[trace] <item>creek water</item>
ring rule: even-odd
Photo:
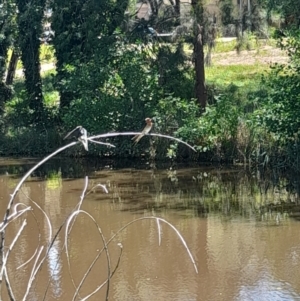
[[[255,171],[250,172],[238,167],[182,166],[166,166],[154,169],[146,165],[142,168],[132,167],[132,162],[123,168],[111,162],[106,164],[94,162],[68,162],[63,158],[40,168],[25,182],[16,196],[15,203],[22,203],[18,209],[29,205],[32,209],[8,225],[6,233],[5,250],[12,242],[25,219],[27,223],[8,257],[7,273],[16,301],[23,298],[36,258],[35,251],[48,244],[49,239],[62,227],[45,260],[34,279],[27,300],[81,300],[106,281],[109,273],[115,271],[107,287],[107,283],[87,300],[105,300],[108,289],[109,300],[210,300],[214,301],[233,300],[240,301],[255,300],[300,300],[300,233],[297,177],[282,177],[273,172],[266,174]],[[4,215],[10,196],[20,179],[36,160],[6,160],[0,161],[0,214]],[[81,207],[82,211],[70,224],[67,242],[68,253],[65,246],[66,220],[80,201],[87,179],[88,175],[88,186]],[[180,232],[195,261],[197,273],[187,250],[174,227]],[[108,252],[102,252],[104,238],[106,241],[115,236],[108,246]],[[3,283],[1,294],[3,300],[8,300],[7,291]],[[39,205],[49,217],[53,232],[49,233],[49,224]],[[76,289],[86,273],[86,279],[75,297]],[[99,259],[89,272],[89,266],[100,253]],[[164,219],[158,223],[153,217]],[[34,256],[27,265],[21,265]],[[107,192],[101,187],[97,184],[105,185]],[[135,220],[132,224],[120,229]]]

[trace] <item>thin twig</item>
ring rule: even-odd
[[[55,156],[57,154],[70,147],[80,142],[78,140],[77,142],[73,142],[66,145],[60,148],[46,157],[30,169],[23,177],[19,182],[14,191],[11,195],[11,197],[7,207],[6,212],[3,219],[3,226],[5,226],[8,220],[9,214],[10,216],[10,211],[13,204],[15,198],[20,188],[28,177],[30,176],[30,174],[47,161],[51,158]],[[2,251],[3,253],[4,242],[5,236],[5,232],[4,230],[1,234],[0,252],[0,256],[3,256]]]
[[[93,295],[97,293],[113,276],[117,270],[119,266],[121,258],[123,251],[123,247],[121,243],[118,243],[118,245],[120,248],[120,252],[117,263],[114,269],[110,275],[110,277],[104,281],[101,285],[97,287],[97,289],[95,290],[83,299],[80,301],[84,301],[91,297]],[[108,300],[108,289],[106,295],[106,300]]]
[[[74,211],[72,212],[76,212],[78,210],[80,210],[82,203],[85,197],[86,192],[88,187],[88,178],[86,175],[85,180],[85,184],[82,193],[80,197],[80,201],[79,202],[76,206]],[[66,251],[68,267],[68,271],[73,285],[76,290],[76,286],[77,287],[74,281],[71,270],[71,266],[68,251],[67,246],[65,243],[64,246],[66,246]],[[77,216],[76,214],[71,224],[69,229],[67,233],[66,231],[65,242],[66,240],[66,239],[70,233],[76,220]],[[68,229],[68,221],[70,217],[69,215],[67,222],[67,226],[66,226]]]
[[[94,139],[105,138],[120,136],[133,136],[138,135],[143,133],[140,132],[116,132],[112,133],[108,133],[94,136],[90,136],[88,139],[89,141],[93,141]],[[153,133],[149,133],[144,136],[150,135],[151,136],[155,136],[169,139],[174,140],[185,145],[190,148],[195,152],[196,152],[196,149],[189,144],[178,138],[175,138],[175,137],[162,134]]]
[[[8,291],[9,297],[11,301],[15,301],[17,299],[14,296],[12,288],[10,284],[10,282],[8,276],[6,266],[4,270],[4,275],[6,284]]]
[[[106,254],[108,266],[108,288],[109,290],[110,274],[111,266],[110,262],[110,258],[106,242],[101,229],[94,218],[87,212],[83,210],[80,209],[72,213],[67,223],[65,234],[66,232],[65,239],[66,253],[68,257],[68,238],[69,230],[68,232],[69,224],[72,220],[74,216],[75,218],[78,214],[83,213],[87,215],[94,223],[95,224],[100,235],[103,243],[105,252]],[[76,291],[73,297],[72,301],[74,301],[77,296],[82,284],[80,283],[76,290]],[[88,269],[87,274],[89,273],[91,269]],[[108,292],[107,291],[107,296],[108,296]],[[108,297],[107,298],[108,301]]]
[[[118,262],[112,273],[111,271],[110,256],[108,250],[109,243],[123,230],[135,222],[145,219],[155,219],[158,227],[159,241],[159,246],[161,243],[161,229],[160,222],[165,222],[176,232],[187,251],[197,273],[198,271],[192,255],[185,241],[179,232],[174,226],[163,219],[155,217],[145,217],[137,219],[127,224],[122,228],[106,242],[101,229],[92,216],[88,213],[80,209],[85,196],[91,192],[96,187],[101,187],[107,193],[105,185],[98,184],[87,193],[86,192],[88,184],[88,179],[86,176],[86,184],[76,210],[65,220],[52,239],[52,228],[50,219],[44,210],[35,202],[28,197],[42,212],[46,218],[49,228],[49,235],[48,246],[44,257],[40,260],[44,247],[37,247],[36,251],[32,258],[21,266],[23,266],[36,256],[35,262],[31,272],[26,291],[22,300],[26,299],[35,277],[40,268],[47,257],[52,246],[63,226],[66,224],[65,242],[61,252],[66,248],[70,275],[76,290],[73,300],[79,295],[79,291],[91,270],[103,251],[105,251],[108,265],[108,279],[99,286],[89,295],[82,300],[86,300],[98,291],[107,283],[106,301],[108,299],[110,279],[118,268],[122,253],[122,246]],[[98,253],[77,287],[74,282],[71,272],[69,255],[68,254],[68,238],[76,218],[80,213],[84,213],[90,217],[96,226],[101,237],[103,244],[102,250]],[[16,196],[24,182],[30,175],[34,171],[48,160],[66,149],[79,143],[81,141],[74,141],[60,148],[46,157],[29,170],[20,181],[11,195],[4,217],[3,221],[0,225],[1,238],[0,247],[0,256],[2,256],[2,265],[0,275],[0,286],[2,286],[2,279],[4,274],[7,275],[6,265],[9,254],[14,245],[20,236],[26,224],[26,220],[23,221],[23,225],[19,230],[15,238],[9,247],[8,252],[4,254],[5,229],[9,223],[19,217],[25,212],[32,208],[27,206],[24,210],[17,211],[17,206],[25,204],[19,203],[14,206],[14,211],[10,216],[10,212]],[[87,137],[87,140],[93,143],[112,147],[116,147],[110,143],[106,143],[99,141],[95,141],[94,139],[114,137],[117,136],[134,136],[142,133],[138,132],[125,132],[121,133],[109,133],[95,136]],[[191,145],[177,138],[161,134],[150,133],[149,136],[156,136],[173,140],[184,144],[194,151],[196,151]],[[6,279],[8,290],[10,290],[10,283],[8,277]],[[44,300],[49,287],[50,279],[44,295]],[[11,300],[14,298],[12,291],[9,292]]]
[[[158,243],[160,247],[161,243],[161,229],[159,219],[156,219],[158,230],[158,235],[159,243]]]
[[[8,221],[7,221],[6,225],[4,225],[1,229],[0,227],[0,232],[3,232],[10,223],[21,216],[24,213],[32,209],[32,208],[27,206],[26,208],[20,211],[16,212],[15,212],[8,217]],[[4,223],[1,223],[0,226],[1,227]],[[23,203],[18,203],[18,205],[21,204]],[[24,205],[26,206],[25,203]]]
[[[107,194],[108,192],[105,185],[99,184],[98,184],[94,187],[88,192],[87,193],[83,192],[81,196],[80,200],[76,206],[74,207],[78,210],[80,209],[82,204],[83,198],[93,191],[97,186],[101,187]],[[47,255],[55,241],[63,227],[66,223],[68,220],[70,216],[68,216],[63,222],[55,234],[53,238],[50,247],[48,248]],[[42,300],[45,300],[49,287],[50,283],[50,279],[49,278],[48,283]],[[62,253],[65,247],[65,244],[64,244],[61,249],[60,253]],[[55,266],[54,271],[56,267],[57,266]],[[74,210],[73,213],[75,210],[74,208]],[[86,181],[85,183],[87,183]],[[87,180],[87,177],[86,178]]]
[[[100,187],[104,190],[105,193],[108,193],[108,191],[106,187],[107,186],[102,184],[98,184],[93,188],[91,190],[92,192],[95,188]]]
[[[87,139],[87,140],[96,144],[103,145],[111,147],[114,147],[115,149],[116,146],[112,144],[99,141],[96,141],[90,138]]]
[[[29,177],[32,172],[42,165],[51,158],[53,157],[64,150],[80,142],[77,141],[75,142],[69,143],[69,144],[62,147],[57,150],[46,157],[30,169],[23,177],[19,182],[11,196],[4,219],[4,224],[7,220],[8,215],[9,216],[10,209],[13,203],[14,199],[18,192],[20,188],[28,177]]]
[[[47,255],[48,254],[54,243],[59,234],[63,227],[65,225],[69,218],[69,215],[63,222],[55,234],[49,247],[47,251]],[[78,203],[75,207],[76,208],[80,209],[85,195],[88,183],[88,177],[85,177],[85,184],[80,199]],[[50,282],[50,278],[49,280],[46,289],[44,293],[43,300],[45,300],[49,288]],[[72,275],[70,275],[71,277],[74,288],[76,288],[76,286],[73,280]],[[62,246],[60,253],[62,253],[65,247],[65,245]],[[58,263],[57,262],[53,270],[55,270]],[[70,272],[70,266],[69,268],[69,274]],[[75,208],[74,211],[76,210]],[[73,227],[73,224],[72,225]]]
[[[9,255],[16,242],[24,229],[27,224],[27,222],[28,221],[24,220],[21,226],[18,230],[17,234],[15,235],[14,239],[8,248],[8,250],[6,254],[4,254],[3,258],[3,262],[0,273],[0,281],[2,281],[3,273],[5,266],[6,268],[6,263]]]
[[[7,274],[6,265],[9,255],[16,242],[20,236],[23,230],[27,224],[26,220],[24,220],[16,235],[14,239],[8,248],[8,250],[6,254],[5,255],[3,251],[3,258],[0,275],[0,281],[2,284],[2,278],[4,273],[5,281],[7,288],[11,301],[14,301],[15,299],[13,293],[13,292],[11,289],[10,283],[8,278],[6,279]]]
[[[120,229],[107,241],[107,245],[121,232],[126,228],[132,224],[139,221],[146,219],[155,219],[165,223],[171,227],[176,233],[180,239],[182,243],[186,249],[191,260],[194,266],[196,273],[198,273],[198,270],[194,259],[184,239],[178,230],[172,224],[168,222],[164,219],[157,217],[152,216],[148,217],[142,217],[134,220],[130,222],[125,225]],[[102,248],[101,252],[103,250]]]
[[[26,290],[25,294],[24,295],[22,300],[25,301],[29,292],[30,289],[33,281],[35,277],[37,270],[38,272],[39,266],[36,268],[35,268],[37,264],[37,262],[44,248],[43,246],[42,246],[39,251],[36,258],[35,262],[31,271],[31,273]]]
[[[50,219],[45,211],[45,210],[42,209],[33,199],[29,198],[30,201],[35,204],[38,209],[42,212],[46,219],[48,225],[49,231],[48,244],[52,243],[51,242],[52,236],[52,232],[53,232],[51,223]]]
[[[128,223],[121,228],[107,241],[106,246],[107,247],[112,242],[115,237],[125,229],[136,222],[138,222],[145,219],[155,219],[166,223],[171,226],[172,229],[176,232],[187,251],[189,256],[190,257],[195,269],[196,273],[198,273],[198,270],[193,257],[185,241],[182,236],[176,228],[165,220],[164,219],[152,216],[148,217],[142,217],[134,220]],[[92,269],[93,266],[101,255],[104,249],[105,248],[102,248],[95,258],[93,262],[91,264],[89,270]],[[85,275],[82,280],[82,285],[85,280],[87,275]]]
[[[32,199],[27,195],[24,192],[24,194],[31,202],[35,204],[38,209],[42,212],[46,219],[48,226],[49,230],[48,247],[50,246],[52,238],[52,232],[53,232],[51,223],[50,219],[45,211]],[[33,255],[32,255],[30,259],[29,259],[24,263],[18,267],[16,268],[19,269],[28,264],[34,257],[35,256],[38,249],[39,248],[37,247]],[[39,224],[37,219],[34,213],[32,213],[36,221],[37,225]],[[47,251],[45,255],[45,257],[41,260],[44,261],[47,255]],[[39,242],[38,246],[40,245],[40,236],[42,235],[39,235]],[[41,231],[38,232],[41,233]]]
[[[183,237],[177,229],[177,228],[167,221],[163,219],[159,218],[156,218],[170,226],[176,233],[180,239],[186,250],[187,251],[190,258],[194,266],[196,272],[198,275],[198,269],[196,265],[195,261],[189,248],[188,247],[186,242]],[[149,217],[144,217],[147,218]]]

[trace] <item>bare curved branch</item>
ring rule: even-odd
[[[93,142],[94,139],[105,138],[120,136],[133,136],[138,135],[143,133],[141,132],[115,132],[113,133],[109,133],[93,136],[88,137],[88,140]],[[196,152],[195,148],[193,147],[189,144],[178,138],[176,138],[172,136],[161,134],[154,133],[150,133],[144,136],[150,135],[151,136],[155,136],[165,138],[172,140],[174,140],[185,145],[191,149],[195,152]]]

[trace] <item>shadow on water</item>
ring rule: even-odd
[[[81,158],[55,157],[38,168],[31,176],[45,178],[50,173],[57,172],[61,172],[63,179],[70,178],[81,178],[92,172],[103,170],[114,170],[132,168],[130,169],[146,170],[151,169],[149,161],[141,159],[137,160],[127,159],[115,159],[99,160],[91,158]],[[31,168],[41,160],[41,158],[0,158],[0,175],[10,174],[10,176],[19,177],[23,175]],[[161,169],[165,169],[170,167],[170,162],[160,162],[156,164],[156,168]],[[177,166],[193,167],[196,165],[188,162],[179,164]]]
[[[121,210],[143,214],[145,210],[159,213],[169,210],[176,211],[186,217],[191,216],[205,217],[209,213],[218,213],[224,217],[263,218],[269,218],[273,215],[283,217],[287,214],[300,221],[300,207],[299,200],[300,186],[299,175],[281,173],[275,170],[252,170],[251,172],[237,166],[201,166],[165,163],[158,163],[155,169],[151,169],[148,161],[116,160],[77,160],[65,158],[56,158],[39,167],[31,176],[30,181],[42,181],[59,177],[65,181],[69,181],[89,175],[90,180],[100,182],[109,186],[112,202],[126,204]],[[32,158],[22,159],[1,159],[0,164],[0,175],[7,175],[16,179],[25,174],[39,160]],[[93,196],[94,200],[103,201],[107,200],[107,196],[96,192]]]
[[[208,167],[196,167],[187,169],[146,171],[130,171],[133,181],[128,181],[125,183],[119,183],[111,188],[116,196],[114,201],[127,204],[126,208],[121,210],[136,212],[143,214],[145,210],[152,210],[153,214],[162,212],[168,210],[172,210],[176,211],[185,217],[205,217],[209,214],[218,214],[228,218],[239,217],[249,219],[256,219],[260,220],[273,219],[277,220],[283,218],[288,214],[295,217],[300,213],[298,186],[293,186],[291,181],[287,177],[276,175],[255,175],[233,167],[218,168]],[[296,177],[292,177],[294,183]]]

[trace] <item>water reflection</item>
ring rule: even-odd
[[[280,300],[289,301],[300,300],[300,296],[293,290],[292,286],[288,283],[277,281],[272,275],[265,271],[260,276],[258,280],[252,285],[245,286],[241,286],[240,290],[237,297],[233,300],[240,301],[246,301],[267,300]]]
[[[180,240],[172,229],[166,225],[161,225],[161,247],[156,221],[145,220],[134,223],[119,234],[109,246],[112,269],[116,266],[120,254],[119,241],[124,247],[119,267],[110,284],[110,300],[279,300],[300,300],[300,242],[298,218],[299,209],[297,186],[288,184],[288,178],[259,176],[235,168],[217,169],[206,167],[153,170],[126,168],[114,171],[110,166],[96,163],[92,165],[74,166],[61,165],[59,159],[55,164],[39,171],[24,184],[16,200],[34,208],[34,217],[30,212],[26,216],[28,224],[12,252],[9,264],[9,272],[15,294],[18,300],[23,296],[31,269],[32,263],[19,270],[15,270],[34,253],[37,245],[47,244],[49,233],[48,224],[43,214],[30,200],[36,201],[50,217],[54,233],[56,233],[80,200],[84,185],[84,179],[77,179],[77,175],[88,173],[90,178],[89,189],[98,184],[106,185],[109,193],[105,194],[102,189],[94,189],[86,197],[81,208],[91,214],[99,225],[104,236],[108,239],[127,223],[136,218],[154,216],[165,218],[177,228],[186,240],[197,263],[199,274],[194,273],[193,265]],[[64,246],[64,236],[61,232],[49,252],[45,265],[39,273],[30,295],[30,300],[40,300],[45,293],[45,287],[50,283],[46,299],[71,300],[75,291],[74,285],[78,285],[88,268],[103,246],[97,229],[91,219],[81,214],[74,224],[69,240],[70,272],[68,268]],[[79,299],[90,293],[106,280],[108,271],[106,258],[103,253],[81,288]],[[13,171],[12,164],[0,169],[9,171],[0,177],[1,214],[4,214],[6,203],[19,176],[9,174]],[[10,225],[6,244],[9,245],[20,226],[21,219]],[[106,286],[88,300],[104,300],[106,292]],[[15,168],[17,173],[25,171],[31,164]]]
[[[60,253],[61,248],[61,244],[59,240],[55,241],[52,248],[50,249],[48,257],[48,264],[49,274],[51,278],[50,283],[51,281],[51,291],[52,291],[55,298],[55,299],[59,300],[62,294],[63,289],[61,286],[61,274],[62,269],[61,262],[61,251]]]

